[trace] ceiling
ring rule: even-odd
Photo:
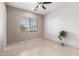
[[[50,4],[43,5],[48,9],[45,10],[40,7],[35,11],[33,10],[32,9],[36,6],[37,2],[6,2],[7,5],[18,8],[22,9],[33,12],[34,13],[35,13],[39,14],[44,15],[50,12],[58,6],[61,4],[57,2],[53,2]]]

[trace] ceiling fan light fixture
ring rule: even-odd
[[[40,5],[45,11],[46,9],[46,7],[44,5],[52,3],[53,2],[37,2],[37,4],[35,8],[32,10],[36,11]]]
[[[36,8],[31,8],[31,10],[34,10]]]

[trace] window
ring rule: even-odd
[[[21,17],[20,28],[22,32],[26,32],[24,31],[31,32],[36,32],[37,30],[37,26],[38,28],[37,23],[37,19],[34,19],[26,17]]]

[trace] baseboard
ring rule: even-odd
[[[79,50],[79,47],[77,47],[64,43],[66,46],[74,48],[78,48]],[[43,39],[48,40],[58,43],[60,43],[60,42],[50,39],[46,38]]]

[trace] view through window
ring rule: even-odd
[[[38,28],[37,23],[37,19],[30,18],[26,17],[21,17],[20,26],[20,30],[24,32],[26,31],[29,32],[36,32],[37,30],[37,26]]]

